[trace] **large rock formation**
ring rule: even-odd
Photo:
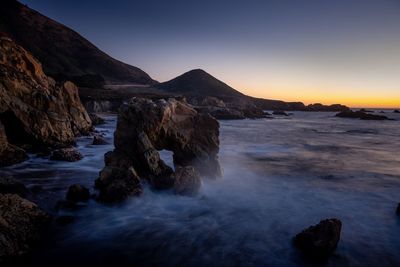
[[[88,133],[92,127],[90,119],[79,99],[77,88],[73,83],[69,82],[58,84],[51,78],[45,75],[39,62],[28,52],[9,38],[0,36],[0,138],[1,143],[9,143],[7,152],[0,152],[3,156],[0,161],[4,165],[13,163],[3,157],[12,153],[23,154],[14,145],[26,147],[27,144],[31,146],[66,146],[74,143],[75,136]]]
[[[0,261],[26,253],[30,249],[31,245],[39,240],[41,236],[41,232],[50,218],[33,203],[14,194],[0,194]]]
[[[198,172],[201,176],[216,177],[222,175],[217,155],[219,150],[219,124],[214,118],[207,114],[199,113],[185,102],[174,99],[161,99],[155,100],[140,98],[132,98],[129,103],[122,106],[119,113],[114,142],[115,146],[114,151],[106,153],[105,158],[106,168],[101,172],[100,181],[111,166],[113,172],[118,173],[123,172],[133,167],[139,177],[146,180],[156,188],[165,189],[174,187],[177,176],[180,187],[179,192],[194,191],[187,188],[197,188],[199,183],[194,172]],[[179,175],[175,176],[173,171],[160,157],[158,151],[163,149],[170,150],[173,154],[175,168],[192,166],[195,171],[180,171]],[[186,183],[182,181],[185,173],[190,177],[193,183]]]

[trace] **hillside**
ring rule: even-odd
[[[12,38],[29,51],[42,63],[45,73],[59,80],[69,79],[79,84],[83,80],[93,80],[102,82],[103,78],[106,83],[123,83],[154,84],[155,82],[148,74],[138,68],[119,61],[107,55],[83,37],[76,32],[61,24],[39,13],[16,1],[6,0],[0,4],[0,33]]]

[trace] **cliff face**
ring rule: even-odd
[[[43,72],[41,65],[33,56],[20,46],[10,39],[5,37],[0,37],[0,122],[3,127],[5,135],[2,140],[16,146],[36,145],[45,146],[65,146],[73,143],[75,136],[88,133],[91,129],[91,121],[80,101],[77,88],[73,83],[67,82],[60,84],[57,83]]]
[[[60,80],[69,79],[77,82],[95,79],[96,80],[103,78],[110,83],[128,83],[151,84],[155,83],[148,74],[136,67],[121,62],[112,58],[100,50],[76,32],[63,25],[48,18],[20,3],[16,1],[6,0],[2,2],[0,12],[0,31],[12,38],[29,51],[43,64],[44,72],[52,77]]]

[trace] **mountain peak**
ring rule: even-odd
[[[156,85],[157,88],[171,93],[175,93],[182,94],[190,96],[203,96],[226,97],[234,97],[243,96],[243,94],[224,83],[205,71],[201,69],[193,69],[169,81],[162,83]]]

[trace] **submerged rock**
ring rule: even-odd
[[[25,195],[27,192],[28,191],[24,184],[15,179],[11,177],[0,176],[0,193],[6,194],[5,193],[17,194],[21,196]]]
[[[314,226],[312,226],[304,230],[300,233],[295,236],[293,240],[296,247],[297,247],[306,255],[314,259],[325,259],[335,250],[340,239],[340,236],[342,224],[340,220],[336,219],[326,219]]]
[[[51,160],[66,161],[72,162],[81,160],[83,157],[81,153],[75,148],[64,148],[62,149],[54,150],[50,158]]]
[[[92,128],[91,121],[79,99],[77,87],[72,82],[57,83],[43,72],[41,65],[33,56],[9,38],[0,37],[0,121],[1,125],[0,134],[3,143],[7,140],[8,145],[0,147],[0,165],[9,165],[26,159],[26,154],[19,147],[31,146],[36,147],[62,147],[73,144],[76,136],[88,133]]]
[[[43,230],[46,224],[50,219],[48,215],[42,211],[33,203],[15,194],[0,194],[0,261],[12,257],[19,256],[29,251],[32,245],[40,239],[42,230]]]
[[[66,199],[70,201],[77,202],[84,202],[90,199],[90,194],[89,189],[83,186],[78,184],[75,184],[70,186],[67,192]]]
[[[392,112],[396,113],[400,113],[400,110],[395,110]]]
[[[134,169],[132,167],[127,169],[115,167],[106,166],[100,173],[99,178],[95,182],[96,187],[100,192],[99,196],[99,200],[105,202],[117,202],[122,201],[131,196],[137,196],[142,194],[142,189],[141,185],[140,180]]]
[[[383,115],[378,115],[370,114],[360,111],[355,111],[348,110],[350,111],[344,111],[339,113],[335,115],[336,117],[349,118],[355,118],[363,120],[389,120],[389,118]]]

